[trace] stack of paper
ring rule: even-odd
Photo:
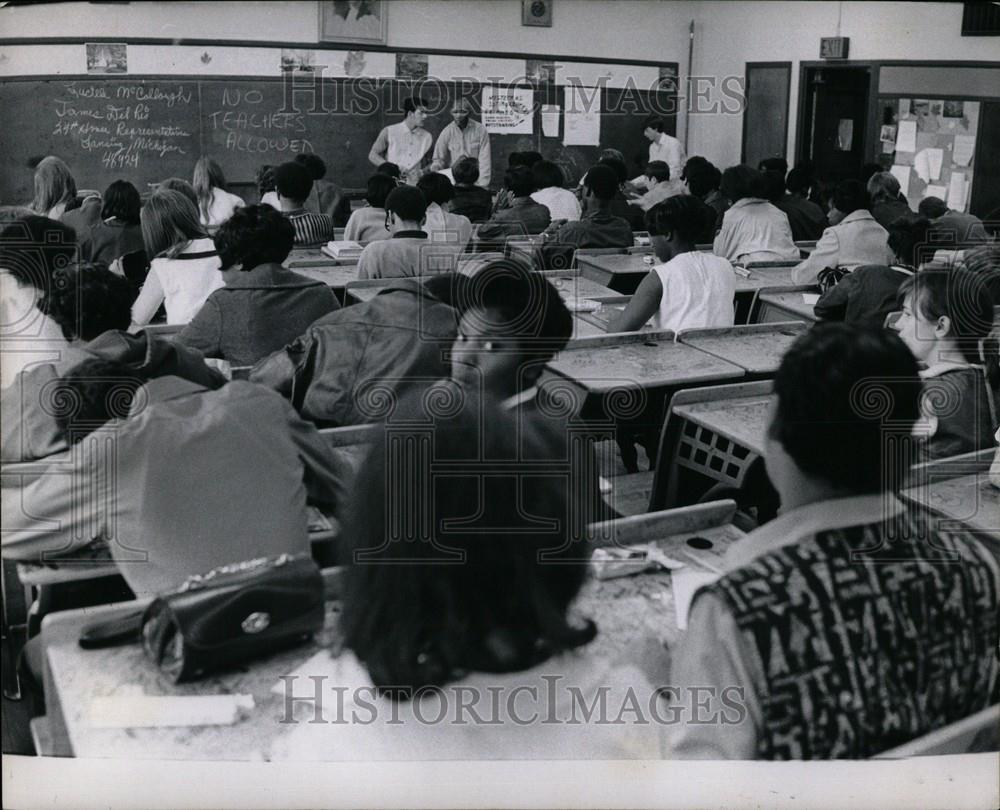
[[[363,250],[363,246],[359,243],[355,241],[330,241],[321,248],[321,252],[332,257],[337,259],[354,258],[358,258]]]

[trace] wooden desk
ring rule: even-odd
[[[792,279],[791,270],[794,265],[783,264],[769,267],[758,267],[746,268],[750,275],[746,277],[736,273],[736,291],[738,296],[742,293],[752,293],[760,289],[798,286]]]
[[[573,341],[547,366],[554,374],[571,381],[589,393],[599,394],[621,389],[681,387],[722,380],[738,380],[746,373],[737,366],[689,346],[673,343],[673,333],[668,330],[619,334]]]
[[[683,330],[677,335],[677,340],[740,366],[750,375],[772,375],[776,372],[782,357],[791,345],[807,328],[805,324],[796,321],[783,324],[764,324],[716,329],[703,329]]]
[[[932,512],[940,517],[962,522],[975,529],[1000,537],[1000,491],[989,482],[988,469],[943,480],[931,480],[926,488],[915,488],[902,491],[903,497],[912,502],[925,505]]]
[[[285,263],[287,268],[298,271],[301,267],[328,266],[356,266],[358,262],[358,257],[336,259],[326,254],[318,247],[294,249],[289,255]]]
[[[814,310],[814,304],[805,302],[803,294],[814,295],[819,291],[777,291],[770,290],[760,292],[758,302],[758,311],[754,322],[761,323],[767,323],[797,321],[812,323],[817,320]]]
[[[357,264],[343,265],[329,264],[322,266],[296,267],[291,265],[289,269],[298,274],[325,283],[333,289],[343,304],[344,302],[346,287],[351,282],[357,280]]]
[[[634,254],[617,254],[597,255],[577,254],[577,265],[583,276],[607,287],[617,292],[632,295],[653,265],[643,262],[644,255]]]
[[[47,716],[56,755],[117,759],[261,760],[275,740],[292,727],[278,722],[284,715],[284,696],[270,692],[282,676],[290,673],[321,649],[334,647],[338,642],[339,604],[329,601],[325,628],[314,642],[190,684],[171,685],[161,677],[136,644],[101,650],[82,650],[76,642],[83,628],[96,621],[108,619],[133,609],[133,605],[114,605],[52,614],[43,622],[42,635]],[[590,579],[584,586],[572,610],[595,620],[600,632],[587,648],[606,658],[621,659],[640,642],[654,637],[671,644],[679,636],[669,573],[659,572],[603,581]],[[146,695],[252,694],[255,706],[242,720],[230,726],[110,729],[92,727],[88,717],[92,698],[114,694],[124,687],[140,687]],[[619,528],[600,523],[590,530],[600,537],[613,536],[623,543],[656,542],[668,555],[690,560],[680,549],[694,556],[693,569],[701,559],[716,567],[730,545],[744,535],[729,523],[736,508],[731,501],[691,510],[675,510],[623,519]],[[700,552],[686,543],[693,535],[712,541],[713,548]]]

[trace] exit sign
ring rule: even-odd
[[[826,38],[821,38],[820,58],[825,59],[847,59],[849,48],[849,37],[828,37]]]

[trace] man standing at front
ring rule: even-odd
[[[661,161],[669,165],[670,177],[676,180],[681,177],[685,161],[684,149],[679,140],[666,133],[664,120],[659,116],[653,115],[645,119],[643,123],[643,134],[650,141],[649,154],[649,162]],[[643,174],[630,181],[634,186],[644,189],[650,189],[649,179]]]
[[[433,140],[431,134],[422,127],[427,116],[427,103],[423,98],[406,98],[403,104],[404,118],[402,122],[384,127],[379,134],[369,153],[369,161],[377,167],[386,162],[393,163],[399,167],[402,181],[413,186],[422,174],[422,165],[424,157],[430,148]]]
[[[488,189],[491,179],[491,147],[488,133],[484,125],[470,118],[471,105],[467,99],[457,98],[453,103],[451,110],[453,122],[446,126],[439,136],[435,146],[431,171],[438,171],[453,166],[461,157],[471,157],[479,161],[479,178],[475,183],[480,186]]]

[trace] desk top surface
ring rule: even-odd
[[[984,471],[932,482],[925,490],[911,489],[903,491],[904,497],[916,503],[923,503],[933,512],[943,517],[959,520],[978,530],[995,533],[1000,537],[1000,491],[989,482],[988,472]]]
[[[789,327],[757,332],[736,329],[732,335],[700,335],[696,333],[686,336],[682,334],[679,338],[681,342],[738,365],[751,374],[770,374],[776,371],[784,354],[802,332],[801,328],[796,329]]]
[[[587,266],[611,277],[626,275],[635,275],[644,276],[654,265],[643,261],[643,257],[651,254],[611,254],[609,255],[579,255],[576,262],[582,267]],[[745,277],[734,272],[736,292],[751,292],[761,288],[791,286],[795,286],[791,275],[793,264],[786,264],[781,266],[754,268],[749,269],[750,277]]]
[[[603,254],[595,255],[577,254],[577,263],[581,267],[585,265],[596,268],[611,275],[632,274],[645,274],[651,269],[652,265],[644,262],[643,257],[650,254]]]
[[[284,714],[284,696],[271,692],[281,676],[291,673],[323,647],[335,649],[340,641],[337,627],[339,604],[328,603],[326,627],[314,642],[253,663],[241,669],[213,676],[191,684],[171,685],[144,657],[139,644],[101,650],[83,650],[76,643],[82,628],[97,620],[106,619],[129,606],[68,611],[47,617],[42,632],[50,694],[49,717],[54,723],[63,723],[75,756],[83,757],[143,759],[262,760],[275,740],[294,726],[279,723]],[[593,579],[586,583],[572,610],[597,622],[599,633],[588,649],[603,657],[618,661],[643,640],[654,638],[671,645],[679,635],[669,572],[656,572],[601,582]],[[91,699],[114,694],[124,687],[140,687],[146,695],[187,695],[252,694],[256,706],[232,726],[140,728],[96,728],[89,721]],[[743,534],[733,526],[725,525],[667,537],[657,542],[668,555],[682,557],[678,548],[717,567],[726,549]],[[687,545],[687,540],[695,535],[713,542],[713,548],[702,552]]]
[[[679,386],[728,379],[736,380],[744,376],[744,370],[733,364],[695,348],[665,340],[652,340],[644,342],[633,342],[617,345],[563,350],[548,366],[553,372],[578,384],[590,392],[599,392],[622,388]]]
[[[765,304],[791,313],[798,319],[812,322],[817,320],[814,310],[814,304],[805,302],[802,291],[772,291],[760,294],[760,301]],[[805,293],[812,295],[816,293]]]
[[[357,281],[357,264],[343,265],[330,264],[322,266],[309,266],[305,267],[291,265],[288,269],[298,274],[324,283],[333,288],[345,288],[349,282]]]
[[[555,274],[545,274],[547,278],[559,292],[562,298],[568,302],[574,299],[595,300],[601,300],[607,298],[616,298],[620,295],[604,285],[592,280],[585,278],[576,272],[571,270]],[[369,301],[379,293],[382,287],[378,285],[352,285],[348,291],[352,298],[359,301]],[[302,269],[296,269],[295,272],[302,272]]]
[[[694,423],[710,429],[758,454],[763,454],[771,396],[759,396],[746,397],[675,405],[672,410],[674,414]]]
[[[356,266],[358,262],[358,256],[337,259],[323,252],[320,247],[312,247],[308,248],[296,248],[288,255],[285,265],[291,269],[296,270],[299,263],[306,266],[312,265],[327,266]]]

